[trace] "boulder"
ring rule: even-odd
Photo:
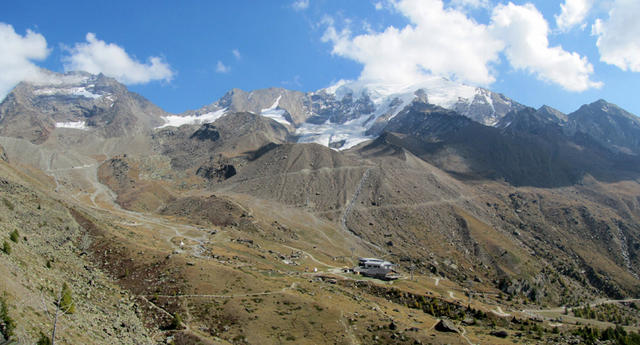
[[[491,332],[490,331],[490,335],[501,338],[505,338],[508,337],[508,332],[505,330],[495,330]]]
[[[452,321],[444,319],[442,319],[435,325],[435,329],[438,331],[443,332],[448,332],[459,333],[459,331]]]

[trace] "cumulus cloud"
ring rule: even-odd
[[[238,49],[233,49],[232,52],[233,56],[238,60],[240,60],[242,56],[241,55],[241,54]]]
[[[567,31],[580,24],[583,29],[586,25],[584,21],[590,10],[593,5],[593,0],[565,0],[565,3],[560,5],[561,9],[561,13],[555,16],[556,24],[559,30],[563,31]]]
[[[616,0],[606,20],[598,19],[592,27],[592,33],[598,37],[597,44],[600,54],[600,60],[608,64],[614,65],[625,71],[629,70],[635,72],[640,72],[640,22],[638,18],[640,15],[640,2],[636,0]]]
[[[10,25],[0,22],[0,101],[3,100],[10,90],[20,81],[37,79],[40,75],[40,70],[32,61],[44,60],[48,56],[49,52],[45,38],[40,34],[27,30],[25,35],[23,36],[15,32],[14,28]]]
[[[219,73],[226,73],[230,72],[231,68],[223,63],[222,61],[218,60],[217,63],[216,68],[216,72]]]
[[[504,45],[492,36],[486,26],[475,22],[459,11],[444,8],[441,0],[403,0],[393,4],[396,10],[409,19],[410,24],[400,29],[390,26],[382,32],[353,36],[348,29],[337,30],[330,20],[325,22],[329,25],[323,37],[323,41],[333,43],[333,54],[352,59],[363,64],[363,69],[360,78],[365,80],[404,84],[418,82],[420,78],[433,74],[447,76],[459,80],[485,85],[492,83],[495,79],[488,65],[499,60],[498,54]]]
[[[550,47],[548,39],[549,26],[539,11],[531,4],[520,6],[511,3],[494,7],[489,25],[477,23],[460,9],[455,7],[445,8],[442,0],[401,0],[392,3],[394,9],[408,19],[409,24],[402,28],[389,26],[384,31],[355,35],[347,27],[339,31],[332,20],[325,19],[326,30],[323,36],[323,41],[332,43],[332,53],[362,63],[363,69],[359,78],[364,81],[372,81],[399,84],[419,83],[421,79],[436,75],[474,84],[488,85],[496,81],[495,65],[500,62],[500,53],[504,54],[510,64],[516,69],[526,70],[543,80],[557,84],[568,90],[579,91],[601,86],[601,83],[591,81],[593,67],[585,57],[564,50],[559,46]],[[483,4],[482,0],[459,0],[460,4]]]
[[[296,0],[291,5],[294,10],[299,11],[307,9],[309,6],[309,0]]]
[[[548,39],[549,30],[547,22],[542,15],[532,4],[516,5],[510,3],[506,5],[500,5],[493,9],[491,21],[491,30],[494,35],[503,39],[506,44],[504,53],[513,68],[525,70],[536,75],[540,79],[557,84],[570,91],[583,91],[588,89],[601,87],[602,83],[591,81],[590,77],[593,72],[593,67],[588,61],[586,57],[582,57],[577,53],[571,53],[563,50],[561,46],[550,47]]]
[[[148,59],[147,63],[142,63],[133,58],[120,46],[97,39],[95,34],[91,33],[87,33],[86,38],[86,43],[76,43],[73,47],[68,49],[69,55],[63,58],[64,66],[65,71],[80,70],[95,74],[102,73],[126,84],[142,84],[157,80],[161,80],[170,81],[174,74],[169,65],[160,57],[153,56]]]

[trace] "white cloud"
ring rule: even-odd
[[[222,63],[222,61],[217,61],[216,70],[217,73],[226,73],[230,72],[231,68]]]
[[[441,0],[405,0],[394,3],[396,10],[409,19],[410,24],[400,29],[391,26],[379,33],[368,33],[353,37],[348,29],[337,30],[329,19],[324,21],[329,25],[322,39],[333,44],[333,54],[352,59],[364,64],[360,79],[365,80],[401,84],[419,82],[421,78],[434,74],[447,76],[451,78],[478,84],[487,85],[495,80],[488,65],[499,60],[498,54],[502,47],[502,43],[491,36],[486,26],[475,22],[459,11],[444,8]]]
[[[40,70],[32,61],[43,60],[48,56],[49,52],[45,38],[40,34],[28,30],[24,36],[17,34],[12,26],[4,23],[0,23],[0,101],[3,100],[10,90],[20,81],[36,79],[41,75]]]
[[[142,84],[157,80],[161,80],[170,81],[174,74],[170,67],[162,58],[153,56],[149,58],[147,63],[142,63],[129,56],[129,54],[121,47],[112,43],[107,43],[96,38],[95,34],[91,33],[87,33],[86,38],[87,43],[76,43],[73,47],[68,49],[70,55],[63,58],[64,66],[65,71],[80,70],[95,74],[101,73],[114,78],[126,84]]]
[[[557,27],[562,31],[567,31],[580,24],[583,29],[586,25],[584,21],[590,10],[593,5],[593,0],[565,0],[565,3],[560,5],[561,9],[561,13],[555,17]]]
[[[635,72],[640,72],[640,19],[640,2],[636,0],[616,0],[612,8],[609,13],[609,18],[605,20],[598,19],[592,27],[592,31],[594,35],[598,36],[597,44],[600,54],[600,60],[608,64],[614,65],[625,71],[629,70]]]
[[[547,22],[539,11],[531,3],[521,6],[510,3],[506,5],[498,5],[493,11],[491,21],[491,30],[496,37],[500,37],[506,43],[505,54],[509,62],[514,68],[524,70],[536,75],[539,79],[555,83],[570,91],[583,91],[588,89],[601,87],[602,83],[590,81],[590,77],[593,72],[593,67],[588,61],[586,57],[581,57],[578,53],[565,51],[561,46],[550,47],[548,39],[549,30]]]
[[[586,58],[563,50],[560,46],[550,47],[548,39],[549,30],[548,23],[533,5],[518,6],[511,3],[497,6],[492,11],[491,21],[488,26],[476,22],[457,7],[444,7],[442,0],[401,0],[391,3],[396,11],[407,18],[410,24],[402,28],[390,26],[381,32],[371,32],[354,36],[348,28],[339,31],[330,17],[322,20],[327,27],[322,40],[333,44],[332,53],[358,62],[364,65],[359,80],[401,84],[414,84],[433,75],[445,76],[455,80],[482,85],[488,85],[495,81],[497,72],[494,67],[500,60],[500,53],[504,53],[508,61],[514,68],[528,71],[543,80],[557,84],[568,90],[581,91],[603,85],[590,79],[594,69]],[[460,3],[481,4],[485,1],[461,0]]]
[[[473,9],[478,8],[488,8],[490,7],[489,0],[451,0],[450,4],[454,7],[459,8],[469,8]]]
[[[291,5],[294,10],[299,11],[307,9],[309,6],[309,0],[296,0]]]
[[[240,60],[242,56],[241,55],[241,54],[238,49],[233,49],[232,52],[233,56],[238,60]]]

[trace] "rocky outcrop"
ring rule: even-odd
[[[223,164],[217,167],[207,166],[200,166],[196,172],[196,175],[200,176],[209,180],[217,179],[220,180],[225,180],[232,177],[236,174],[236,170],[234,166],[229,164]]]
[[[495,330],[490,332],[490,335],[501,338],[507,338],[508,336],[508,332],[505,330]]]
[[[0,160],[2,160],[6,162],[9,162],[8,158],[4,149],[1,145],[0,147]]]
[[[459,333],[459,332],[458,328],[454,325],[452,321],[446,319],[442,319],[436,324],[434,328],[438,331],[442,332],[446,332]]]
[[[196,139],[201,141],[208,140],[214,142],[220,138],[220,134],[216,128],[216,126],[212,124],[204,124],[190,136],[190,139]]]

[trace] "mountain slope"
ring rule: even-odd
[[[28,83],[22,82],[10,93],[0,105],[0,134],[18,138],[25,138],[33,143],[40,144],[47,140],[50,134],[57,129],[94,132],[106,138],[138,134],[149,130],[163,123],[162,118],[166,113],[139,95],[132,93],[112,78],[80,72],[72,72],[65,74],[48,72],[44,80]]]
[[[562,127],[556,122],[550,121],[531,108],[508,114],[504,119],[508,124],[501,125],[502,129],[484,126],[454,112],[422,103],[415,103],[389,122],[385,129],[389,134],[382,139],[405,147],[424,159],[450,172],[458,174],[460,177],[502,179],[514,185],[526,185],[552,187],[577,183],[587,173],[603,180],[613,180],[637,176],[639,171],[637,158],[623,154],[617,155],[611,153],[584,133],[578,132],[571,137],[565,135]]]
[[[570,127],[572,131],[582,132],[593,138],[605,147],[609,148],[615,152],[619,152],[636,155],[640,155],[640,119],[636,116],[628,112],[613,104],[607,102],[603,100],[600,100],[587,105],[583,105],[580,109],[568,115],[570,122]]]
[[[101,269],[99,265],[87,256],[93,254],[95,236],[76,222],[68,205],[53,198],[40,188],[50,183],[45,175],[32,171],[33,176],[0,160],[0,237],[12,247],[10,253],[0,252],[0,292],[7,303],[9,315],[16,323],[15,338],[20,344],[36,344],[41,332],[47,335],[51,334],[56,301],[64,283],[70,287],[75,310],[72,314],[62,314],[58,317],[56,344],[78,344],[82,343],[101,344],[125,343],[130,344],[150,344],[152,340],[132,295],[113,282],[108,273]],[[11,231],[18,231],[19,235],[15,242],[8,239]],[[111,250],[109,246],[102,250]]]

